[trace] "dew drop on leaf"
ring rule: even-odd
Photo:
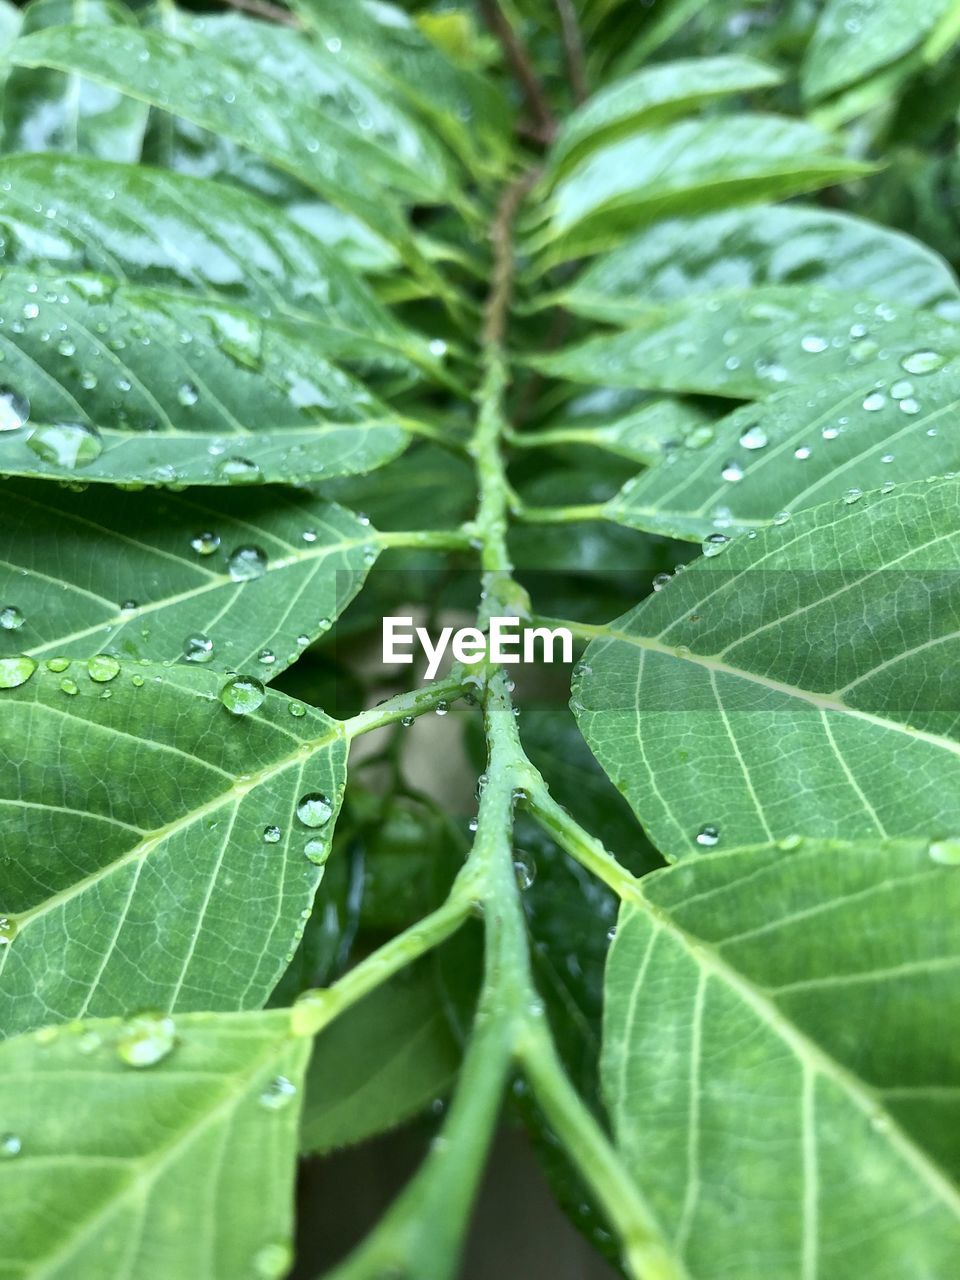
[[[919,350],[901,358],[901,366],[906,372],[916,375],[927,374],[940,368],[945,362],[945,357],[936,351],[930,350]]]
[[[238,675],[231,678],[225,683],[220,692],[220,700],[226,709],[234,715],[241,716],[253,713],[263,704],[266,694],[264,686],[260,681],[253,677]]]
[[[37,661],[25,655],[15,657],[0,659],[0,689],[8,689],[17,687],[25,683],[32,675],[37,668]]]
[[[16,921],[6,916],[0,916],[0,947],[9,945],[17,935],[18,929]]]
[[[745,430],[739,438],[739,442],[742,447],[749,450],[758,450],[764,448],[768,443],[768,437],[763,428],[757,425],[752,425]]]
[[[172,1051],[175,1043],[175,1023],[171,1016],[162,1012],[146,1011],[128,1019],[121,1030],[116,1046],[117,1056],[129,1066],[139,1068],[151,1066],[161,1061]]]
[[[332,816],[333,807],[327,796],[320,792],[311,792],[302,796],[298,802],[296,808],[297,817],[304,826],[311,828],[317,828],[326,824]]]
[[[73,422],[39,426],[34,429],[27,440],[28,447],[43,461],[71,470],[88,465],[96,460],[103,451],[103,442],[97,429],[91,425]]]
[[[7,431],[19,429],[26,423],[29,417],[30,405],[28,398],[6,385],[0,387],[0,431]]]
[[[200,633],[194,633],[185,638],[183,644],[183,659],[187,662],[197,664],[205,664],[213,658],[214,652],[213,641],[208,637]]]
[[[19,630],[23,625],[25,620],[24,616],[18,608],[12,605],[8,605],[0,609],[0,628],[10,631]]]
[[[64,676],[60,682],[60,688],[62,692],[69,696],[76,696],[79,691],[77,684],[72,678]]]
[[[0,1158],[7,1159],[15,1157],[20,1154],[22,1147],[22,1142],[19,1136],[11,1132],[7,1132],[0,1136]]]
[[[296,718],[301,718],[305,716],[306,712],[305,706],[301,703],[291,701],[289,710],[291,715]]]
[[[720,836],[719,828],[714,825],[707,824],[700,829],[696,836],[696,843],[703,847],[713,847],[719,842]]]
[[[515,849],[513,855],[513,867],[517,885],[521,892],[528,890],[533,884],[536,878],[536,862],[531,854],[523,850]]]
[[[220,460],[215,469],[218,477],[225,480],[228,484],[237,486],[256,484],[260,483],[263,478],[259,465],[255,462],[241,457],[229,456]]]
[[[941,865],[950,866],[960,866],[960,837],[931,842],[928,851],[931,860]]]
[[[46,660],[45,665],[48,670],[53,673],[61,673],[69,668],[70,664],[70,659],[63,656],[57,656]]]
[[[287,1274],[291,1267],[293,1259],[292,1249],[288,1244],[279,1242],[266,1245],[259,1249],[253,1260],[253,1268],[255,1277],[259,1280],[279,1280]]]
[[[235,581],[250,581],[261,577],[266,572],[268,563],[266,554],[257,546],[241,546],[233,551],[228,560],[228,568],[229,576]]]
[[[259,1095],[259,1101],[262,1106],[270,1110],[281,1110],[288,1106],[296,1095],[298,1089],[290,1080],[283,1076],[276,1076]]]
[[[199,399],[199,393],[197,388],[192,382],[184,382],[179,387],[177,393],[177,399],[180,404],[186,407],[195,405]]]
[[[744,471],[741,465],[733,460],[729,460],[723,466],[721,470],[721,475],[723,480],[733,483],[742,480],[744,476]]]
[[[883,408],[886,403],[886,398],[881,392],[873,392],[866,396],[862,405],[863,409],[869,412],[874,412]]]
[[[702,552],[705,557],[713,557],[719,555],[730,540],[729,536],[719,533],[714,533],[707,536],[701,545]]]
[[[279,842],[281,838],[281,830],[279,826],[273,825],[268,825],[263,830],[262,836],[264,843],[271,844],[275,844]]]
[[[220,536],[214,532],[208,531],[202,531],[194,536],[191,540],[190,545],[194,552],[202,556],[208,556],[216,552],[221,542]]]
[[[329,843],[319,838],[312,838],[305,843],[304,848],[304,853],[308,860],[315,865],[321,866],[326,862],[330,848]]]
[[[848,505],[852,505],[858,502],[863,497],[863,490],[857,487],[851,487],[846,490],[842,496],[842,502]]]
[[[97,683],[110,683],[120,672],[120,663],[113,655],[99,654],[88,660],[87,669],[90,679]]]

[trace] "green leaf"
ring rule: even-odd
[[[461,1054],[443,1010],[432,962],[426,961],[406,971],[350,1009],[317,1036],[306,1082],[306,1099],[302,1116],[301,1149],[316,1154],[358,1142],[403,1123],[446,1094],[455,1079]]]
[[[806,842],[792,852],[770,847],[711,856],[645,878],[639,903],[623,906],[608,965],[602,1070],[610,1115],[619,1149],[693,1280],[790,1280],[921,1275],[946,1279],[960,1247],[960,1194],[950,1179],[960,1168],[957,1115],[960,1081],[957,1057],[938,1032],[959,1017],[955,920],[960,904],[960,876],[930,859],[925,843],[870,840],[852,844]]]
[[[722,848],[800,835],[828,838],[942,836],[960,829],[960,744],[956,736],[960,542],[956,519],[960,481],[948,479],[860,497],[858,491],[750,537],[710,546],[711,555],[686,568],[669,585],[599,633],[586,650],[573,704],[588,744],[663,853],[673,860],[717,844]]]
[[[170,110],[249,149],[392,238],[403,240],[408,236],[391,192],[411,198],[440,199],[443,185],[442,175],[426,165],[423,174],[408,167],[406,157],[392,149],[395,138],[378,140],[344,123],[341,110],[331,111],[312,100],[304,100],[286,80],[236,62],[219,52],[215,45],[197,44],[157,31],[59,27],[20,38],[8,53],[11,61],[22,67],[47,67],[80,75],[161,109]],[[335,77],[337,64],[331,61],[331,74]]]
[[[880,379],[850,375],[736,410],[692,442],[700,447],[680,447],[668,454],[664,465],[637,475],[605,508],[605,514],[616,522],[681,538],[703,539],[718,530],[727,534],[784,520],[787,515],[842,496],[850,490],[891,489],[900,484],[960,470],[960,443],[949,425],[960,406],[960,368],[954,360],[933,374],[909,375],[902,367]],[[928,353],[920,352],[904,357],[908,366],[919,363]]]
[[[646,68],[627,79],[610,84],[592,97],[567,120],[550,152],[549,163],[553,173],[564,173],[591,152],[639,129],[662,125],[674,118],[686,114],[716,98],[768,88],[779,83],[782,78],[776,70],[748,58],[725,56],[714,58],[697,58],[664,63]]]
[[[388,84],[389,90],[427,118],[458,154],[475,166],[501,165],[506,136],[512,117],[504,97],[487,78],[452,63],[418,28],[422,13],[414,21],[398,6],[380,1],[345,5],[339,0],[298,0],[292,5],[308,26],[337,58],[382,90]]]
[[[267,319],[230,304],[158,290],[126,287],[102,276],[45,277],[10,271],[2,275],[0,348],[7,387],[28,400],[33,431],[9,431],[0,438],[0,471],[14,475],[72,476],[80,470],[84,481],[229,484],[281,480],[307,481],[368,470],[396,455],[408,438],[400,423],[356,380],[323,356],[359,355],[367,341],[312,323]],[[99,434],[79,439],[75,425],[65,435],[50,428],[60,424],[92,424]]]
[[[593,338],[559,353],[533,359],[533,366],[552,375],[582,382],[660,391],[695,392],[740,399],[757,399],[785,386],[809,384],[859,368],[866,384],[899,368],[900,359],[928,348],[941,360],[960,350],[960,326],[921,310],[875,302],[871,297],[853,297],[819,286],[769,286],[681,300],[650,311],[625,331]]]
[[[785,197],[843,181],[869,171],[871,167],[839,155],[832,139],[809,125],[778,116],[759,114],[734,114],[676,123],[610,144],[582,162],[556,186],[552,201],[551,230],[563,256],[572,257],[606,248],[643,224],[669,215]]]
[[[22,155],[7,158],[0,190],[0,225],[5,243],[4,262],[8,268],[61,273],[100,273],[128,283],[218,296],[250,307],[301,316],[307,312],[326,323],[400,345],[402,340],[410,351],[425,347],[425,341],[404,330],[357,275],[317,238],[276,207],[232,187],[144,166],[115,164],[83,156]]]
[[[327,630],[361,587],[377,548],[377,534],[345,509],[299,494],[274,490],[177,494],[118,493],[105,505],[101,491],[71,492],[35,482],[5,484],[0,505],[0,541],[10,549],[0,569],[0,598],[20,616],[16,627],[0,630],[0,657],[22,652],[40,658],[110,653],[124,659],[191,660],[219,669],[255,671],[263,682],[273,678],[299,657],[306,645]]]
[[[134,164],[139,158],[148,112],[144,105],[109,87],[95,84],[79,75],[56,70],[16,68],[10,71],[3,88],[0,127],[3,151],[82,152]],[[108,38],[107,32],[121,36],[136,24],[130,10],[113,0],[35,0],[26,7],[19,35],[25,37],[70,23],[89,28],[93,39]]]
[[[230,682],[210,671],[145,664],[128,664],[111,677],[115,663],[42,664],[24,683],[0,690],[0,803],[4,857],[3,910],[10,940],[0,953],[0,1028],[9,1035],[54,1021],[142,1009],[244,1009],[261,1005],[289,962],[322,875],[322,850],[306,855],[308,841],[327,845],[344,785],[347,744],[336,721],[272,692],[249,714],[231,713],[219,695]],[[317,830],[298,818],[298,801],[315,792],[326,798],[329,817]],[[6,683],[29,670],[29,658],[4,666]]]
[[[0,1044],[0,1110],[17,1154],[0,1162],[0,1190],[4,1204],[0,1243],[6,1276],[55,1280],[167,1280],[174,1275],[229,1280],[242,1276],[281,1277],[290,1265],[299,1090],[311,1043],[290,1037],[288,1012],[190,1015],[176,1019],[172,1047],[155,1064],[136,1069],[129,1062],[137,1042],[148,1056],[170,1044],[170,1029],[162,1024],[151,1039],[149,1022],[90,1021],[56,1032],[17,1037]]]
[[[734,289],[748,290],[767,285],[822,285],[840,293],[862,294],[897,304],[924,307],[943,301],[955,302],[960,293],[954,273],[942,258],[915,239],[846,213],[793,204],[782,206],[761,206],[660,222],[613,253],[597,259],[556,297],[563,306],[579,314],[618,324],[628,324],[659,306]]]
[[[826,0],[804,60],[802,75],[803,90],[807,99],[820,99],[848,86],[902,57],[921,43],[953,6],[953,0],[930,0],[918,8],[909,8],[892,0],[872,0],[868,5],[861,0]]]

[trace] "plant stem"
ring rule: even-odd
[[[473,535],[468,528],[438,530],[378,531],[376,541],[383,547],[418,549],[453,550],[470,549],[473,544]]]
[[[556,123],[531,58],[523,42],[514,30],[497,0],[478,0],[478,5],[487,25],[500,43],[521,87],[536,128],[537,140],[546,143],[552,140],[556,131]]]
[[[460,671],[455,671],[449,677],[418,689],[408,691],[390,698],[342,722],[343,735],[349,740],[391,724],[408,716],[418,716],[437,708],[439,704],[460,698],[468,691],[471,681]]]
[[[599,521],[608,519],[606,503],[597,503],[548,507],[536,507],[524,505],[519,506],[514,512],[517,518],[526,523],[545,524],[570,523],[584,521]]]
[[[601,841],[588,832],[561,806],[550,795],[543,778],[537,773],[528,790],[527,807],[540,824],[568,854],[615,892],[623,900],[637,900],[639,888],[639,880],[618,862]]]
[[[575,103],[579,105],[590,95],[586,75],[586,63],[584,47],[577,16],[572,0],[555,0],[555,5],[560,19],[567,66]]]
[[[269,2],[269,0],[224,0],[227,6],[265,19],[272,22],[291,27],[298,28],[302,25],[298,17],[287,9]]]

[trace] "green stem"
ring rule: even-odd
[[[454,671],[449,677],[418,689],[408,691],[390,698],[342,722],[343,736],[349,740],[411,716],[418,716],[437,708],[440,704],[461,698],[474,683],[460,671]]]
[[[537,507],[522,505],[514,512],[517,518],[525,523],[542,524],[570,523],[586,521],[601,521],[609,518],[606,504],[599,503],[550,507]]]
[[[535,1097],[547,1121],[561,1141],[585,1183],[591,1189],[622,1243],[624,1265],[629,1274],[643,1280],[684,1280],[686,1273],[676,1261],[658,1225],[608,1138],[571,1084],[564,1070],[551,1037],[543,1028],[530,1025],[526,1039],[519,1046],[519,1057]]]
[[[604,443],[597,428],[579,427],[560,427],[556,428],[518,431],[511,429],[505,437],[512,446],[526,449],[551,447],[555,445],[580,444],[595,447]]]
[[[602,842],[584,829],[570,814],[551,797],[542,776],[537,773],[527,790],[527,807],[540,824],[567,853],[616,893],[621,899],[636,900],[639,890],[639,882],[605,847]]]
[[[378,531],[377,542],[384,547],[397,547],[415,549],[458,550],[471,548],[473,544],[473,536],[471,531],[464,528],[459,529],[395,531],[388,532]]]

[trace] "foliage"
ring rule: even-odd
[[[747,5],[699,0],[480,0],[475,7],[306,0],[206,12],[105,0],[4,3],[0,189],[0,1020],[0,1271],[10,1280],[282,1277],[292,1268],[296,1158],[358,1142],[424,1113],[437,1132],[420,1168],[378,1225],[331,1274],[342,1280],[454,1277],[492,1132],[506,1099],[530,1128],[562,1205],[627,1275],[650,1280],[948,1280],[960,1251],[960,947],[960,479],[960,248],[946,190],[955,178],[959,4],[853,0]],[[428,617],[560,619],[582,646],[566,708],[487,661],[418,687],[392,686],[362,658],[384,615],[412,605]],[[425,715],[452,709],[425,750],[478,763],[476,818],[417,789],[409,762]]]

